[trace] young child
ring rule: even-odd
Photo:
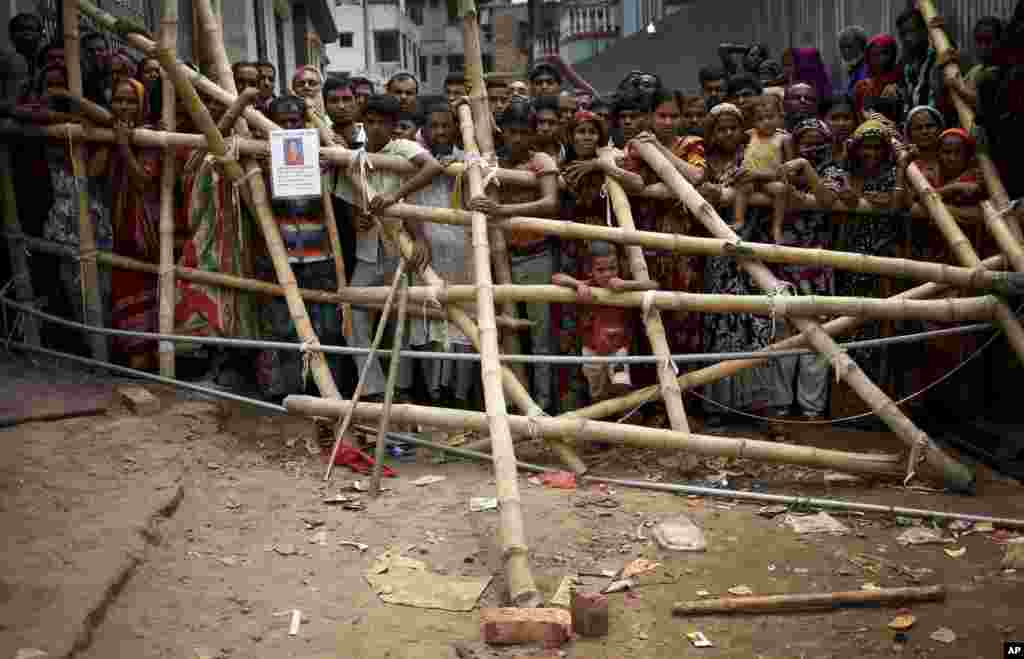
[[[416,141],[416,137],[422,123],[422,116],[412,112],[405,112],[403,111],[398,118],[393,136],[394,139],[404,139]]]
[[[772,227],[772,238],[777,243],[783,242],[783,227],[786,211],[788,187],[778,179],[778,171],[782,163],[793,159],[795,154],[789,134],[783,130],[783,113],[779,99],[774,96],[761,96],[756,102],[754,109],[755,127],[748,131],[749,141],[744,154],[742,166],[733,184],[736,192],[734,207],[736,228],[743,226],[751,195],[760,190],[772,196],[774,201]]]
[[[627,356],[631,340],[630,331],[632,310],[626,308],[601,306],[583,306],[580,316],[580,333],[583,340],[582,355],[587,356]],[[650,290],[657,289],[655,282],[627,281],[619,278],[619,256],[615,247],[604,241],[591,241],[590,246],[590,278],[584,282],[562,273],[552,275],[552,284],[575,289],[581,302],[586,303],[594,298],[590,287],[606,288],[615,292]],[[632,387],[628,365],[623,363],[603,364],[588,363],[583,365],[582,370],[587,380],[592,401],[597,401],[623,394]]]

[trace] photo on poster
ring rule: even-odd
[[[318,131],[311,129],[271,131],[270,135],[271,159],[271,181],[272,195],[274,199],[307,199],[320,197],[322,189],[322,173],[320,167],[320,144]]]

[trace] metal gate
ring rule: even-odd
[[[142,23],[151,32],[155,31],[158,21],[158,13],[157,0],[94,0],[97,7],[117,17],[131,17]],[[35,0],[36,10],[43,23],[45,40],[61,39],[61,0]],[[135,50],[120,35],[105,33],[113,47],[126,49],[131,52]],[[83,15],[81,21],[81,28],[97,31],[101,31],[90,17]]]

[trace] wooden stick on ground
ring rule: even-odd
[[[33,304],[35,300],[24,237],[18,215],[17,198],[9,147],[8,143],[0,143],[0,194],[3,204],[3,222],[7,232],[6,239],[11,265],[16,299],[23,304]],[[23,332],[26,343],[33,346],[40,346],[39,322],[37,318],[26,314],[23,317]]]
[[[660,309],[653,308],[643,316],[643,322],[654,353],[659,359],[657,371],[661,392],[672,429],[681,432],[689,432],[690,430],[677,379],[678,376],[670,359],[671,351],[667,340]],[[610,176],[605,176],[605,184],[610,201],[619,224],[624,231],[635,231],[636,227],[627,196],[619,183]],[[632,278],[640,280],[651,280],[643,248],[636,246],[630,246],[625,249],[629,259]],[[600,158],[608,160],[612,157],[610,153],[601,153]]]
[[[474,259],[482,382],[493,450],[493,461],[501,519],[500,534],[509,592],[513,607],[538,607],[542,600],[530,570],[516,466],[516,461],[502,379],[498,336],[495,317],[487,218],[481,213],[472,213],[472,244]],[[473,9],[463,16],[463,28],[467,77],[471,95],[485,94],[482,78],[482,62],[475,4],[469,2]],[[478,166],[468,168],[470,199],[485,194],[482,165],[474,131],[470,106],[461,103],[457,109],[467,160],[476,157]]]
[[[378,498],[380,491],[380,484],[385,454],[386,438],[390,425],[393,399],[400,366],[400,353],[404,339],[407,306],[408,302],[408,282],[407,275],[401,274],[397,315],[397,322],[386,384],[382,413],[379,419],[379,424],[375,450],[375,459],[371,475],[370,492],[371,497]]]
[[[521,415],[508,415],[510,428],[517,433],[545,438],[570,438],[575,444],[596,441],[648,449],[691,452],[696,455],[751,459],[757,461],[795,464],[809,467],[880,476],[900,477],[903,455],[890,454],[853,453],[753,439],[703,435],[658,428],[583,419],[578,417],[528,417]],[[392,419],[397,422],[457,430],[487,430],[491,421],[487,413],[426,406],[404,404],[392,406]],[[356,407],[349,401],[301,396],[288,396],[283,403],[289,412],[308,416],[341,417],[354,407],[354,417],[359,420],[377,420],[384,411],[381,404],[361,403]]]
[[[366,378],[372,362],[376,357],[376,352],[382,340],[396,290],[401,284],[405,269],[406,262],[403,257],[399,263],[389,294],[384,306],[377,328],[376,333],[365,361],[351,399],[354,408],[361,398]],[[332,473],[333,466],[345,434],[349,428],[352,418],[352,413],[347,413],[335,433],[335,440],[324,478],[325,481],[329,481]],[[404,300],[408,300],[408,287],[404,285],[402,295]]]
[[[931,586],[894,588],[888,588],[870,591],[850,591],[823,593],[737,597],[680,602],[673,606],[672,615],[685,616],[737,613],[772,613],[825,610],[851,606],[895,606],[918,602],[943,601],[947,593],[944,585]]]
[[[160,333],[173,334],[176,297],[174,259],[174,190],[177,159],[174,149],[164,150],[160,183],[161,187],[159,231],[160,266],[159,285],[159,323]],[[178,26],[178,0],[164,0],[161,22],[161,46],[176,55]],[[162,75],[162,120],[167,131],[174,131],[176,127],[176,99],[173,83],[168,76]],[[160,374],[165,377],[175,378],[175,347],[173,343],[161,341],[159,345],[159,358]]]
[[[960,493],[973,490],[974,476],[971,470],[956,461],[938,446],[899,409],[891,398],[869,379],[859,367],[816,322],[805,319],[794,319],[792,323],[818,352],[833,365],[839,377],[848,383],[878,416],[910,449],[911,464],[908,469],[908,476],[912,474],[919,459],[949,488]],[[715,210],[665,158],[653,144],[635,143],[639,153],[665,183],[672,187],[679,197],[714,236],[734,240],[740,239],[721,218]],[[762,289],[775,292],[784,300],[787,296],[785,290],[767,267],[759,261],[742,260],[741,265]]]
[[[78,206],[80,258],[80,274],[83,303],[83,316],[85,324],[97,327],[103,327],[103,315],[96,258],[96,240],[86,183],[87,179],[82,143],[77,143],[69,150],[73,174],[78,181]],[[81,67],[78,0],[64,0],[63,13],[64,44],[69,90],[75,97],[84,97]],[[107,362],[109,353],[106,336],[90,333],[88,338],[94,359]]]

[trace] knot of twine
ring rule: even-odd
[[[302,358],[302,382],[304,387],[308,382],[309,374],[311,369],[313,354],[320,345],[318,339],[315,338],[311,341],[302,341],[299,348]]]
[[[771,332],[764,347],[766,347],[775,340],[777,316],[781,312],[785,312],[784,301],[776,303],[780,297],[784,297],[788,294],[797,295],[797,289],[791,282],[777,282],[776,287],[768,292],[770,303]],[[777,304],[782,305],[777,309]]]
[[[907,465],[907,471],[902,485],[907,486],[916,475],[916,466],[921,463],[926,459],[925,453],[929,447],[929,441],[927,437],[924,433],[919,433],[918,437],[912,446]]]
[[[374,168],[364,147],[356,151],[352,161],[349,166],[348,175],[355,180],[361,197],[360,201],[361,208],[364,212],[368,210],[369,203],[375,195],[369,186],[368,180],[367,169],[373,170]]]
[[[838,348],[828,359],[835,373],[835,382],[838,384],[847,373],[851,366],[851,360],[848,355],[846,350],[842,348]]]
[[[466,153],[465,160],[467,168],[475,166],[481,170],[482,182],[482,189],[486,190],[489,184],[493,182],[500,187],[500,181],[497,177],[499,171],[496,154],[490,153],[482,155],[476,152]]]
[[[607,182],[602,185],[600,192],[601,198],[605,200],[606,216],[606,223],[608,227],[613,227],[612,216],[612,205],[608,186]]]
[[[652,314],[655,309],[654,302],[655,304],[655,299],[656,291],[648,290],[643,293],[642,298],[642,315],[645,320],[647,318]]]

